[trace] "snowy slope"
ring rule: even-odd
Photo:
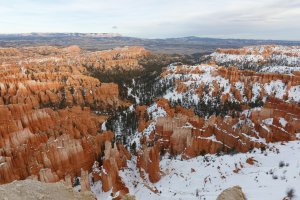
[[[133,154],[131,160],[127,161],[127,167],[119,171],[120,176],[131,194],[136,196],[137,200],[203,199],[210,200],[215,199],[223,190],[236,185],[240,185],[249,200],[264,200],[283,199],[290,188],[295,189],[296,199],[300,199],[300,132],[297,136],[299,140],[286,143],[267,143],[266,139],[259,134],[255,137],[242,132],[244,137],[267,145],[267,150],[255,149],[250,152],[231,155],[212,155],[200,156],[187,160],[181,159],[182,154],[175,158],[167,153],[160,161],[160,170],[161,178],[155,185],[149,181],[147,175],[141,179],[139,170],[145,170],[137,167],[137,157]],[[223,96],[228,96],[228,101],[247,104],[262,99],[265,103],[270,95],[287,103],[300,103],[300,84],[288,85],[279,75],[264,81],[257,81],[259,77],[258,72],[250,76],[236,69],[231,77],[226,75],[223,68],[212,65],[204,64],[195,66],[179,65],[169,65],[159,81],[161,85],[168,84],[167,91],[163,97],[171,102],[178,101],[181,106],[186,107],[207,104],[211,106],[212,101],[219,103]],[[256,108],[250,108],[242,112],[244,119],[240,118],[228,128],[223,123],[222,133],[229,135],[240,128],[253,128],[253,133],[259,133],[252,127],[260,127],[264,130],[277,136],[282,132],[294,134],[290,129],[293,120],[295,128],[298,122],[295,113],[285,113],[285,107],[280,108],[283,112],[278,114],[279,106],[275,109],[278,116],[273,115],[265,117],[249,118],[252,112],[263,110],[264,107],[256,106]],[[158,101],[147,108],[150,122],[142,132],[137,132],[129,137],[130,144],[136,143],[137,150],[142,152],[140,138],[146,136],[147,140],[151,140],[150,133],[154,133],[160,118],[168,116],[169,110],[160,107]],[[93,192],[97,194],[97,199],[112,199],[110,191],[105,193],[101,191],[101,182],[96,182],[92,187]],[[277,66],[278,73],[287,73],[285,66]],[[204,139],[216,140],[215,133]],[[220,122],[216,121],[213,125],[217,129],[221,127]],[[130,87],[128,94],[139,100],[137,96],[132,95],[132,91]],[[255,160],[253,165],[246,162],[251,158]],[[293,70],[297,67],[290,67],[290,74]],[[274,70],[274,66],[269,66],[270,70]],[[274,109],[270,104],[268,109]],[[224,123],[228,118],[224,117]],[[239,141],[244,142],[240,137]],[[268,136],[271,134],[264,133]]]
[[[219,49],[217,50],[209,56],[210,60],[221,66],[231,66],[233,65],[242,69],[250,69],[263,72],[286,73],[290,73],[290,71],[299,71],[300,63],[300,46],[277,46],[267,45],[265,46],[251,46],[238,49]],[[281,66],[279,70],[277,66]]]
[[[163,117],[167,116],[166,111],[162,108],[160,107],[155,103],[153,104],[147,108],[147,111],[150,115],[150,119],[151,117],[152,121],[142,132],[138,132],[138,131],[133,135],[131,136],[130,140],[130,144],[134,143],[135,141],[137,148],[139,148],[141,147],[140,142],[140,138],[144,135],[148,138],[151,132],[152,132],[156,129],[155,128],[157,122],[157,118],[159,117]]]
[[[213,100],[217,97],[214,97],[213,93],[215,89],[221,92],[221,96],[228,94],[229,96],[229,100],[235,102],[240,101],[234,97],[233,93],[230,89],[233,87],[234,89],[238,90],[242,97],[241,103],[254,102],[257,100],[261,99],[265,101],[267,97],[273,94],[277,99],[283,99],[284,94],[288,93],[288,97],[287,101],[300,102],[300,84],[289,88],[288,85],[281,80],[273,80],[269,82],[265,83],[261,83],[257,82],[247,85],[247,88],[252,87],[252,99],[249,101],[245,96],[245,83],[240,81],[232,83],[227,79],[219,75],[216,76],[218,69],[216,66],[204,65],[186,66],[188,65],[178,66],[171,65],[167,68],[166,75],[161,81],[162,83],[170,80],[174,80],[179,81],[187,87],[187,91],[179,93],[177,90],[178,84],[174,87],[169,89],[167,94],[163,97],[171,101],[175,101],[179,99],[189,105],[193,104],[197,104],[202,98],[206,104],[209,100]],[[204,84],[208,91],[200,98],[199,93],[195,90],[199,88]],[[260,96],[260,93],[263,88],[267,94],[264,96]],[[185,69],[185,73],[180,73],[182,72],[178,69],[181,68]],[[197,70],[202,73],[193,73]],[[216,83],[218,87],[216,89],[214,83]]]
[[[286,74],[290,74],[295,71],[300,71],[300,67],[296,67],[282,66],[265,66],[259,70],[259,72],[266,73],[273,73]]]
[[[130,193],[135,195],[138,200],[145,200],[149,199],[153,200],[194,199],[199,199],[214,200],[223,190],[236,185],[240,185],[246,195],[248,200],[281,200],[285,195],[287,190],[291,188],[295,189],[296,195],[296,199],[300,199],[300,141],[295,141],[284,144],[269,144],[270,148],[263,153],[258,149],[253,150],[251,153],[219,156],[213,155],[207,155],[205,158],[201,156],[188,160],[181,161],[179,158],[171,160],[166,157],[162,160],[160,166],[162,175],[162,179],[158,183],[154,184],[142,181],[136,168],[134,159],[129,162],[129,168],[124,170],[121,174],[123,180],[130,189]],[[253,165],[247,164],[246,160],[252,156],[257,162]],[[156,194],[150,191],[148,187],[156,188],[159,192]],[[241,168],[238,173],[232,172],[237,168]],[[282,160],[284,166],[279,166]],[[199,196],[195,196],[198,190]]]
[[[240,185],[245,193],[248,200],[261,200],[276,199],[281,200],[285,195],[287,190],[292,188],[296,190],[297,199],[300,199],[300,162],[300,141],[295,141],[284,144],[280,143],[268,144],[267,150],[263,152],[259,149],[255,149],[250,152],[244,154],[224,155],[212,155],[200,156],[187,160],[182,160],[180,156],[175,159],[170,159],[168,154],[164,156],[160,162],[160,168],[162,177],[160,181],[154,184],[149,181],[146,176],[145,180],[140,177],[139,170],[136,165],[136,158],[134,155],[132,160],[128,161],[128,167],[119,171],[123,181],[129,189],[130,194],[135,195],[137,200],[148,200],[199,199],[214,200],[223,190],[236,185]],[[166,111],[164,110],[155,103],[148,108],[148,112],[154,121],[145,129],[143,133],[138,133],[131,139],[139,145],[139,139],[142,134],[147,135],[155,129],[156,122],[158,117],[166,116]],[[92,190],[97,194],[98,199],[112,199],[109,192],[104,193],[99,190],[101,187],[101,182],[97,182]],[[273,124],[273,118],[267,118],[262,122],[267,125]],[[253,166],[245,162],[248,158],[252,158],[257,161]],[[280,118],[280,124],[284,127],[288,124],[284,118]],[[158,193],[152,192],[157,189]],[[298,137],[300,140],[300,133]],[[283,162],[282,166],[279,165]]]

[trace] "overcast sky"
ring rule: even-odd
[[[115,32],[124,35],[151,38],[160,38],[189,36],[233,38],[272,39],[300,40],[300,0],[0,0],[0,33],[55,32]]]

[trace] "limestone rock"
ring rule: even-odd
[[[246,200],[246,197],[242,190],[243,189],[239,186],[235,186],[231,188],[229,188],[227,189],[222,192],[217,198],[217,200]]]
[[[15,181],[8,184],[0,185],[0,199],[4,199],[25,200],[38,200],[36,199],[51,200],[56,199],[67,200],[71,199],[78,200],[94,200],[97,198],[90,192],[76,192],[70,187],[66,187],[62,182],[52,183],[43,183],[38,181],[32,180],[24,180],[22,181]]]

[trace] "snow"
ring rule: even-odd
[[[288,98],[296,102],[300,102],[300,85],[295,86],[291,87],[291,89],[290,89],[288,94]]]
[[[268,118],[264,120],[263,119],[263,123],[267,124],[268,125],[272,125],[273,123],[273,118]]]
[[[133,94],[132,93],[133,88],[127,87],[127,96],[131,96],[135,99],[135,103],[138,104],[140,103],[140,98],[137,96]],[[133,87],[135,85],[135,81],[133,78],[132,81]]]
[[[290,66],[299,66],[300,60],[300,58],[299,54],[298,56],[291,56],[279,54],[280,55],[272,55],[271,58],[273,61],[277,61],[278,62],[283,63]]]
[[[285,84],[280,80],[275,80],[277,81],[272,81],[264,85],[264,88],[267,94],[270,95],[273,93],[274,93],[276,98],[283,99],[284,93],[285,95],[286,88]]]
[[[96,195],[97,199],[98,200],[112,200],[112,198],[111,194],[112,190],[111,190],[107,192],[103,192],[102,189],[102,185],[101,181],[99,181],[95,182],[95,183],[91,185],[91,191]]]
[[[106,121],[102,123],[101,128],[102,131],[106,131],[107,130],[106,125]]]
[[[164,96],[164,98],[169,99],[175,100],[175,101],[180,99],[181,101],[183,97],[184,96],[176,91],[169,90],[171,91],[167,91],[167,92]]]
[[[288,189],[294,188],[298,199],[300,199],[300,140],[284,143],[267,144],[265,139],[259,138],[259,133],[253,128],[254,136],[241,133],[246,137],[253,141],[261,142],[269,146],[264,153],[259,149],[255,149],[251,152],[231,155],[211,155],[201,156],[187,160],[181,160],[180,155],[175,159],[169,159],[168,155],[164,156],[160,162],[161,180],[154,184],[149,181],[146,175],[145,180],[140,177],[139,169],[136,166],[137,158],[133,155],[131,160],[127,161],[127,168],[120,170],[120,175],[125,185],[129,188],[130,194],[135,195],[137,200],[143,199],[147,200],[200,199],[215,199],[223,190],[236,185],[240,185],[245,193],[248,200],[283,199]],[[239,81],[232,85],[229,80],[215,74],[217,67],[207,65],[181,66],[170,65],[167,69],[166,75],[161,79],[161,83],[172,80],[178,80],[187,87],[187,91],[180,93],[177,90],[178,84],[170,88],[163,97],[172,100],[182,100],[188,97],[187,103],[198,103],[201,97],[194,91],[203,84],[208,88],[207,92],[201,98],[208,100],[213,98],[213,93],[216,82],[222,94],[229,94],[230,100],[236,101],[230,92],[232,86],[240,92],[243,98],[243,102],[247,101],[244,95],[246,86],[244,82]],[[264,89],[267,95],[264,97],[264,101],[269,95],[273,95],[277,98],[282,99],[288,93],[288,101],[300,102],[300,85],[296,86],[292,86],[289,90],[286,84],[280,80],[274,80],[267,83],[254,83],[252,87],[252,97],[251,101],[255,101],[260,98],[261,92]],[[166,111],[155,103],[147,108],[151,121],[150,125],[141,132],[136,132],[131,138],[131,143],[136,142],[137,148],[141,147],[139,143],[142,135],[149,137],[150,133],[154,131],[158,118],[167,116]],[[96,182],[92,189],[97,195],[97,199],[111,199],[110,192],[105,193],[96,188],[101,188],[101,182]],[[262,120],[261,126],[269,132],[272,131],[267,127],[275,126],[273,117]],[[253,122],[247,118],[243,120],[239,120],[233,128],[237,128],[246,123],[250,126],[254,126]],[[284,129],[288,122],[283,118],[279,118],[279,122]],[[252,157],[257,161],[254,165],[247,164],[246,160]],[[247,55],[246,59],[257,60],[262,58],[254,55]],[[261,109],[255,107],[254,109],[243,111],[246,116],[250,115],[251,111]],[[201,138],[219,142],[215,136]],[[159,193],[154,193],[149,188],[157,189]],[[194,70],[200,70],[202,73],[190,73]],[[187,124],[182,127],[191,128],[191,124]],[[278,164],[283,161],[285,163],[283,167]],[[240,168],[238,172],[233,172],[236,168]],[[131,93],[130,87],[128,88],[129,95]],[[220,129],[216,125],[215,129]],[[195,193],[199,193],[198,198]],[[281,127],[277,127],[284,131]],[[263,48],[258,50],[263,51]],[[235,59],[239,58],[231,57]]]
[[[259,83],[254,83],[252,88],[252,92],[253,96],[251,100],[253,101],[251,102],[253,102],[260,97],[261,88]]]
[[[137,132],[132,136],[131,137],[130,142],[131,140],[131,144],[136,143],[136,147],[139,148],[141,148],[140,141],[141,136],[144,135],[148,138],[151,133],[152,132],[156,129],[155,128],[157,121],[158,117],[163,117],[167,116],[167,114],[165,110],[156,103],[153,104],[147,108],[147,111],[150,116],[150,117],[152,120],[152,122],[142,131],[144,132]]]
[[[219,51],[212,53],[209,57],[219,65],[231,66],[233,65],[238,67],[242,69],[251,69],[256,70],[260,72],[283,73],[289,74],[295,71],[300,71],[300,46],[277,46],[251,46],[242,48],[236,51],[228,51],[223,53]]]
[[[165,117],[167,114],[165,110],[161,107],[159,106],[155,103],[153,104],[149,107],[148,106],[147,111],[152,117],[152,119],[156,121],[158,117]]]
[[[288,123],[284,118],[280,117],[279,122],[280,123],[282,127],[286,127],[287,122]]]
[[[196,138],[203,139],[210,140],[214,142],[221,143],[222,145],[222,142],[216,139],[215,135],[213,135],[209,137],[203,137],[199,136]]]
[[[239,91],[242,97],[242,103],[248,103],[245,92],[246,87],[244,82],[240,81],[237,82],[232,85],[229,80],[219,75],[215,75],[215,71],[218,70],[216,66],[205,65],[185,66],[187,65],[178,66],[170,65],[167,69],[167,75],[161,79],[162,84],[163,83],[169,80],[177,80],[181,82],[179,83],[187,86],[187,91],[178,92],[177,87],[178,89],[179,84],[175,84],[175,86],[169,89],[163,97],[167,99],[172,102],[180,100],[188,106],[195,105],[202,99],[206,103],[210,100],[214,100],[217,98],[212,95],[215,90],[215,84],[217,84],[218,90],[221,91],[221,95],[229,94],[229,100],[233,102],[239,102],[234,97],[230,89],[232,86]],[[300,102],[300,85],[292,86],[294,87],[289,88],[288,85],[281,80],[273,80],[266,83],[253,83],[252,88],[252,97],[250,101],[254,102],[260,99],[266,101],[267,97],[273,95],[277,98],[283,100],[285,95],[288,94],[287,102]],[[199,96],[197,89],[201,87],[201,85],[204,85],[203,96]],[[197,68],[202,73],[195,73],[191,72]],[[264,88],[266,95],[262,97],[261,93]],[[181,73],[180,69],[185,69],[185,73]]]
[[[216,52],[210,55],[216,60],[216,62],[224,63],[225,62],[257,62],[262,61],[264,60],[263,56],[259,55],[244,55],[228,54],[218,53]]]
[[[296,67],[282,66],[267,66],[263,67],[263,68],[259,70],[259,72],[264,73],[273,73],[286,74],[290,74],[294,71],[300,71],[300,67]]]
[[[188,160],[175,159],[171,160],[165,156],[160,163],[160,167],[162,172],[162,177],[160,181],[154,184],[142,180],[135,166],[135,159],[128,162],[128,168],[120,172],[121,177],[129,188],[131,194],[135,195],[137,200],[141,199],[145,200],[149,199],[154,200],[199,199],[214,200],[223,190],[240,184],[248,200],[283,199],[288,189],[294,188],[296,193],[296,199],[300,199],[300,168],[300,141],[294,141],[282,145],[278,143],[270,145],[268,149],[263,153],[259,149],[255,149],[250,153],[218,156],[214,155],[201,156]],[[246,159],[252,157],[258,162],[253,165],[247,164]],[[158,189],[159,193],[155,194],[148,189],[147,186]],[[241,169],[238,173],[232,172],[236,167]],[[285,163],[283,167],[278,166],[281,161]],[[197,189],[199,193],[199,197],[195,197]],[[195,172],[191,172],[193,168]]]
[[[208,93],[203,96],[202,98],[207,101],[212,98],[213,93],[214,89],[214,82],[216,82],[220,88],[223,88],[223,94],[229,93],[231,85],[228,80],[220,76],[213,76],[213,72],[217,69],[215,66],[205,65],[199,65],[191,66],[183,65],[182,67],[189,72],[193,70],[198,69],[204,73],[197,74],[189,73],[181,74],[180,72],[176,72],[178,66],[170,65],[167,70],[168,70],[169,74],[160,81],[163,82],[169,80],[173,80],[171,79],[179,80],[185,84],[188,88],[186,93],[177,93],[176,87],[169,90],[167,92],[163,97],[169,100],[174,101],[180,100],[183,101],[184,97],[188,98],[189,100],[188,104],[196,104],[199,102],[200,98],[198,94],[196,94],[195,89],[199,87],[202,83],[209,88]]]

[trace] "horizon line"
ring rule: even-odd
[[[34,32],[12,32],[8,33],[0,32],[0,36],[7,35],[5,36],[16,35],[20,35],[24,34],[24,37],[29,36],[31,35],[29,34],[97,34],[102,35],[100,34],[107,35],[112,35],[111,38],[114,37],[125,37],[143,39],[153,40],[158,39],[172,39],[189,38],[193,37],[197,38],[206,39],[211,39],[230,40],[244,40],[263,41],[277,41],[296,42],[300,42],[300,38],[299,40],[279,39],[271,39],[263,38],[265,39],[251,38],[247,38],[227,37],[221,37],[215,36],[217,37],[211,36],[202,36],[190,35],[174,37],[153,37],[155,38],[139,37],[135,36],[125,35],[115,32],[36,32],[32,31]],[[36,35],[38,38],[38,36],[43,37],[42,35]],[[46,37],[48,36],[43,36]]]

